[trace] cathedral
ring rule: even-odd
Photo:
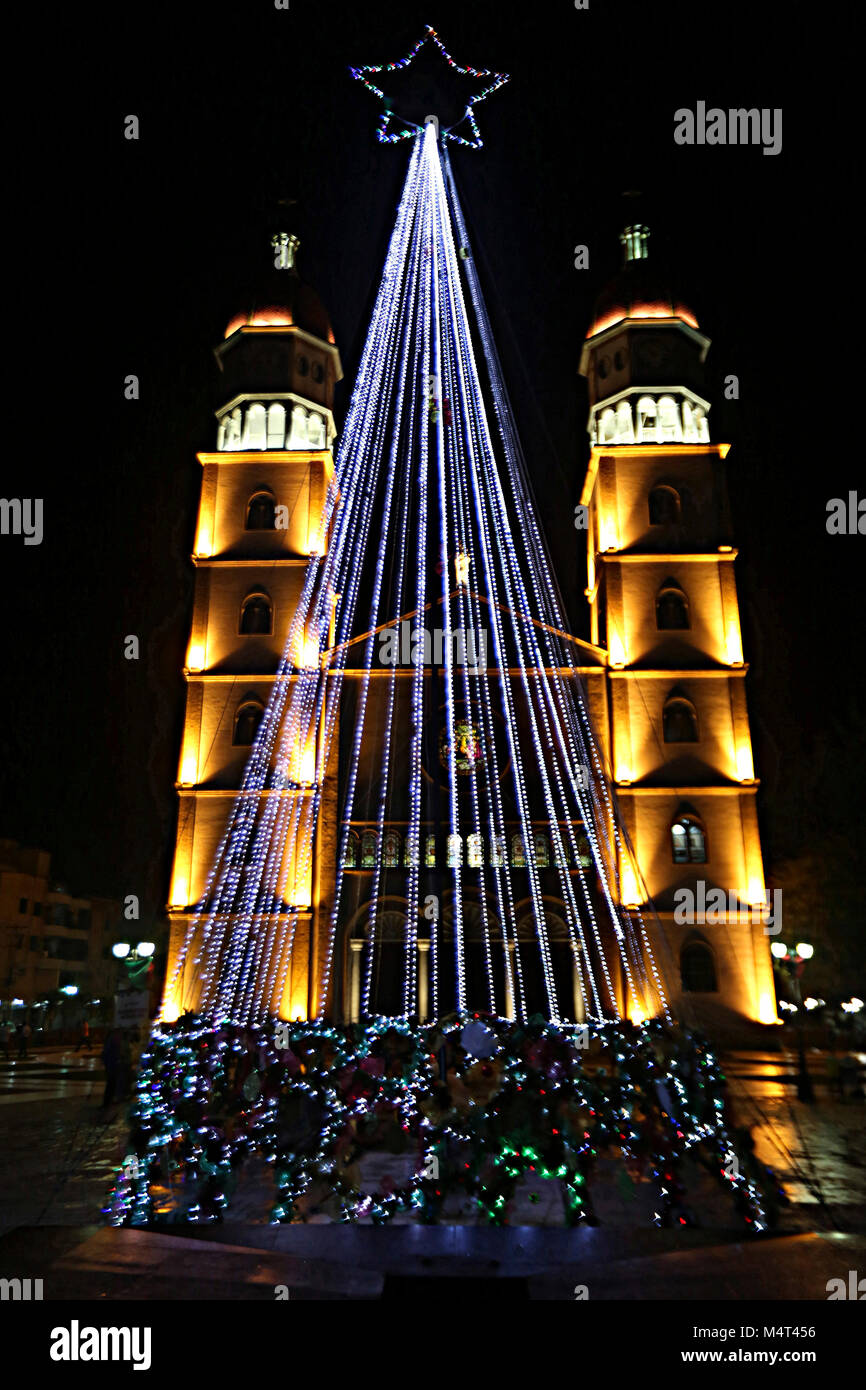
[[[579,500],[586,538],[590,641],[567,637],[602,760],[631,847],[613,872],[623,911],[643,911],[673,1014],[709,1027],[729,1019],[774,1022],[776,1015],[734,563],[736,556],[725,479],[726,444],[712,442],[703,376],[709,339],[655,269],[646,226],[634,223],[623,231],[624,267],[597,300],[579,365],[589,384],[591,453]],[[401,1013],[399,978],[407,916],[406,874],[421,873],[424,911],[417,934],[417,1015],[422,1022],[450,1008],[449,957],[443,952],[438,998],[425,923],[433,914],[446,943],[456,914],[466,934],[467,1003],[482,1009],[484,869],[506,870],[517,906],[517,939],[533,932],[525,876],[533,869],[550,941],[549,971],[572,1019],[585,1017],[587,964],[570,940],[558,876],[593,870],[587,827],[573,823],[574,863],[569,863],[534,788],[530,834],[503,790],[504,833],[449,835],[446,812],[449,765],[465,799],[486,740],[467,706],[453,710],[454,746],[447,748],[441,682],[441,630],[434,601],[422,613],[408,608],[388,631],[353,635],[342,681],[339,730],[325,759],[313,740],[294,749],[289,775],[273,774],[259,798],[319,799],[311,854],[287,868],[293,917],[285,969],[274,972],[269,1011],[288,1020],[321,1015],[350,1023],[368,1012]],[[183,951],[197,905],[208,900],[209,881],[274,682],[293,679],[279,668],[311,559],[327,554],[334,522],[323,520],[325,496],[335,483],[333,400],[342,365],[327,311],[297,271],[297,239],[280,232],[270,282],[229,322],[216,354],[222,382],[213,450],[198,454],[203,476],[194,552],[194,603],[185,671],[186,709],[177,785],[179,810],[168,910],[171,925],[164,1018],[171,1019],[200,1002],[195,950]],[[419,645],[425,654],[421,834],[410,834],[409,788],[394,777],[384,814],[373,732],[393,717],[396,731],[412,725],[410,691]],[[466,679],[512,680],[512,671],[490,671],[484,632],[460,634]],[[356,748],[351,737],[362,675],[369,685],[368,738]],[[523,983],[529,1011],[544,1011],[543,980],[529,962]],[[513,971],[504,969],[498,1011],[515,1016]],[[615,969],[611,983],[624,1015],[642,1020]],[[336,939],[327,933],[338,875],[343,886]],[[452,556],[456,589],[470,584],[467,558]],[[360,644],[375,637],[376,668],[362,670]],[[458,903],[447,885],[454,865],[466,866]],[[376,915],[376,952],[363,964],[368,927]],[[515,946],[493,923],[493,938],[505,958]],[[393,759],[408,758],[409,736],[397,733]],[[333,634],[308,660],[327,666]],[[430,417],[453,408],[431,390]],[[352,777],[351,819],[343,822],[346,783]],[[707,909],[716,889],[724,894],[724,908]]]

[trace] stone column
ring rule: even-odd
[[[575,1022],[582,1024],[585,1020],[585,1006],[581,981],[580,946],[573,949],[573,982],[574,1016]]]
[[[423,1023],[428,1021],[429,997],[429,959],[430,943],[429,939],[419,939],[417,941],[417,948],[419,953],[418,968],[418,1011],[419,1021]]]
[[[349,1010],[349,1023],[357,1023],[360,1019],[360,993],[361,953],[365,943],[363,939],[350,939],[349,944],[350,951]]]

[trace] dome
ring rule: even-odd
[[[279,266],[275,265],[248,299],[249,308],[235,314],[227,325],[224,337],[228,338],[241,327],[262,327],[295,326],[333,345],[335,339],[327,311],[315,290],[299,278],[294,260],[298,245],[297,238],[279,234],[271,240],[283,261]]]
[[[696,316],[675,290],[658,262],[647,258],[646,244],[649,234],[648,229],[639,225],[627,228],[620,239],[626,249],[626,263],[596,299],[587,338],[593,337],[625,319],[678,318],[695,329],[699,326]]]

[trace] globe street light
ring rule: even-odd
[[[771,952],[778,965],[790,978],[797,1003],[798,1021],[798,1060],[797,1093],[800,1100],[807,1103],[814,1102],[815,1097],[805,1058],[804,1020],[803,1003],[800,981],[806,961],[813,957],[814,947],[809,942],[798,942],[795,948],[790,949],[783,943],[774,941],[771,945]]]

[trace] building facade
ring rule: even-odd
[[[767,1022],[775,1017],[755,795],[724,462],[728,446],[710,441],[702,367],[709,343],[685,305],[661,301],[646,272],[647,232],[631,227],[624,235],[626,267],[601,300],[583,350],[580,370],[589,378],[591,455],[581,498],[587,517],[590,642],[574,639],[575,659],[610,782],[619,799],[640,872],[617,866],[624,904],[648,909],[656,952],[675,1010],[712,1023],[714,1011]],[[216,356],[226,384],[217,414],[216,449],[198,456],[203,471],[195,553],[195,599],[186,670],[186,717],[178,772],[179,816],[169,908],[171,932],[164,1016],[197,1005],[196,949],[181,951],[220,849],[227,817],[274,681],[311,556],[325,554],[330,538],[317,530],[321,508],[333,470],[333,390],[342,373],[334,336],[322,305],[296,274],[294,237],[275,236],[276,277],[255,305],[231,321]],[[301,912],[283,985],[269,1007],[285,1019],[316,1013],[337,867],[339,806],[350,759],[356,759],[358,793],[342,868],[345,881],[328,1013],[352,1021],[361,1013],[361,960],[373,891],[377,921],[377,1012],[399,1012],[399,973],[405,922],[405,872],[419,863],[442,900],[444,940],[449,929],[448,869],[456,853],[468,869],[504,863],[519,881],[528,855],[517,822],[499,842],[453,845],[439,818],[442,720],[435,662],[425,672],[425,813],[420,844],[410,844],[398,778],[381,836],[374,732],[384,715],[388,670],[370,672],[369,739],[356,753],[351,740],[354,668],[346,664],[341,723],[320,788],[312,787],[316,748],[297,749],[289,783],[257,796],[322,796],[311,869],[287,896]],[[549,832],[539,805],[532,849],[542,885],[555,974],[581,1018],[580,960],[571,958]],[[691,889],[700,915],[700,884],[726,892],[726,910],[716,922],[682,921],[677,890]],[[481,977],[478,893],[466,878],[461,917],[468,925],[468,971]],[[408,747],[410,666],[397,679],[395,726]],[[419,1013],[428,1017],[428,939],[418,938]],[[543,1008],[540,981],[527,980],[528,997]],[[533,933],[529,897],[517,933]],[[591,865],[588,842],[579,839],[580,866]],[[460,734],[470,751],[479,731],[466,727]]]
[[[51,877],[51,854],[46,850],[21,846],[11,839],[0,841],[0,1017],[11,1017],[14,1009],[32,1010],[40,1001],[62,989],[75,989],[80,1000],[98,998],[112,991],[116,964],[109,950],[122,921],[121,904],[109,898],[73,895]]]

